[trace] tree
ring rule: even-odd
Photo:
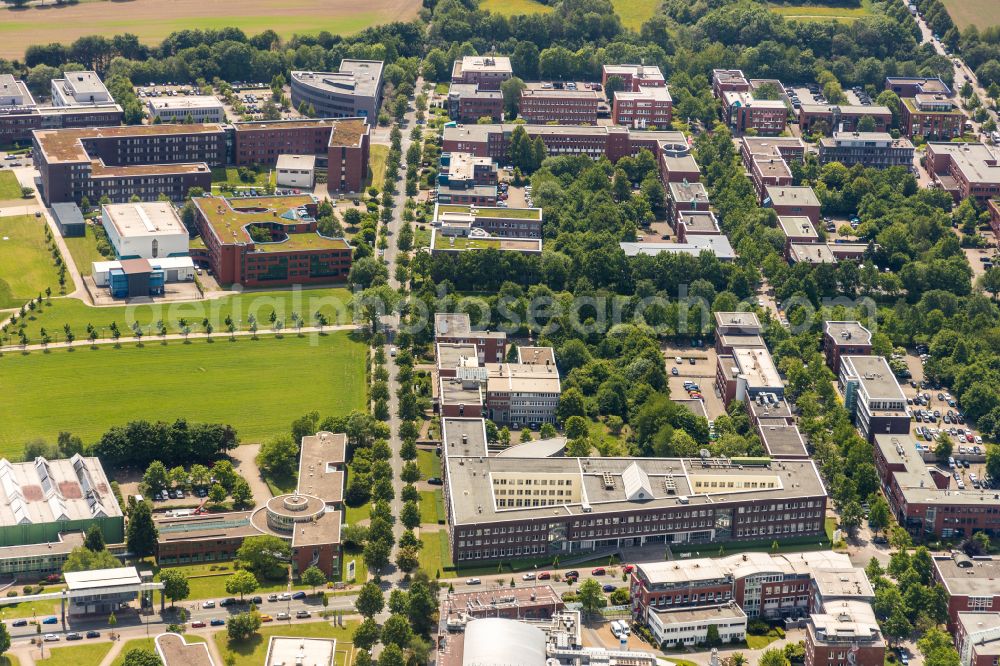
[[[419,507],[416,502],[409,501],[411,502],[405,502],[400,514],[400,519],[403,525],[408,529],[413,529],[419,526],[421,521]]]
[[[990,294],[995,302],[1000,291],[1000,268],[995,266],[990,268],[978,278],[977,283],[980,288]]]
[[[886,500],[882,495],[878,495],[871,505],[869,513],[869,525],[876,533],[884,531],[888,527],[890,520],[890,508]]]
[[[155,551],[158,535],[156,527],[153,521],[149,502],[137,502],[130,512],[126,533],[126,543],[128,551],[135,557],[144,557],[152,555]]]
[[[104,550],[95,552],[81,546],[73,549],[67,557],[66,561],[63,566],[63,572],[87,571],[92,570],[110,568],[117,568],[122,566],[121,562],[110,551]]]
[[[861,524],[863,517],[862,509],[858,502],[852,501],[845,506],[841,514],[840,525],[847,531],[849,535],[853,535],[855,531]]]
[[[383,540],[370,540],[366,544],[363,551],[363,558],[369,570],[377,572],[388,564],[391,551],[391,545],[387,542]]]
[[[226,579],[225,589],[228,594],[239,594],[242,601],[245,594],[253,593],[258,587],[258,582],[255,576],[250,571],[244,570],[238,570]]]
[[[231,492],[233,503],[235,509],[245,509],[255,505],[252,494],[252,490],[249,484],[243,477],[237,479]]]
[[[164,584],[163,594],[171,600],[172,607],[176,601],[188,598],[190,591],[188,580],[181,570],[167,568],[160,571],[160,581]]]
[[[958,666],[960,660],[957,650],[953,647],[951,636],[940,629],[933,627],[925,632],[922,638],[918,639],[917,646],[923,656],[926,666]]]
[[[236,553],[237,560],[246,568],[266,578],[279,578],[284,570],[284,562],[288,561],[291,555],[290,545],[285,540],[273,535],[260,535],[246,538]]]
[[[903,609],[903,604],[899,604],[892,611],[891,615],[882,624],[883,630],[890,643],[894,643],[909,636],[912,632],[913,628],[906,616]]]
[[[936,440],[934,452],[939,461],[946,460],[952,455],[953,449],[953,445],[950,437],[946,432],[942,431],[938,436]]]
[[[93,552],[99,552],[105,550],[106,546],[103,534],[99,525],[93,524],[87,529],[84,543],[84,547]]]
[[[790,663],[785,655],[784,650],[779,648],[772,648],[765,651],[761,656],[758,662],[759,666],[790,666]]]
[[[587,421],[583,416],[571,416],[564,422],[564,430],[566,437],[572,440],[587,436],[589,429]]]
[[[379,641],[381,633],[381,629],[372,617],[368,617],[356,627],[353,636],[354,644],[356,648],[363,650],[369,650]]]
[[[151,650],[144,648],[132,648],[125,655],[121,666],[162,666],[162,662],[159,656]]]
[[[213,465],[210,476],[214,476],[218,483],[222,485],[227,491],[231,490],[238,476],[232,464],[229,460],[219,460]]]
[[[721,640],[718,629],[718,626],[714,624],[709,624],[707,630],[705,644],[710,647],[715,647],[721,644]]]
[[[11,647],[11,638],[5,623],[0,623],[0,657]]]
[[[291,435],[278,435],[262,444],[255,461],[260,469],[273,477],[291,477],[297,469],[299,454],[299,447]],[[315,428],[312,432],[316,432]]]
[[[550,423],[544,423],[541,427],[539,433],[542,440],[553,438],[557,436],[557,431],[554,425]]]
[[[394,643],[385,647],[380,654],[377,662],[379,666],[405,666],[405,657],[401,648]]]
[[[311,587],[313,592],[315,593],[317,587],[326,584],[327,578],[323,571],[314,565],[309,567],[303,572],[301,577],[302,583]]]
[[[238,642],[246,641],[253,637],[259,629],[261,625],[261,615],[256,611],[251,611],[238,614],[230,618],[227,625],[227,633],[230,640]]]
[[[143,477],[143,485],[149,493],[155,494],[167,488],[169,484],[169,476],[166,467],[162,462],[154,460],[148,467]]]
[[[405,647],[410,641],[413,635],[408,619],[405,615],[394,614],[387,619],[382,628],[381,637],[382,643],[387,646],[391,645],[395,645],[401,648]]]
[[[578,592],[578,599],[584,612],[588,614],[592,614],[598,611],[604,605],[604,597],[601,589],[601,585],[596,580],[591,578],[584,581],[580,586]]]
[[[355,607],[359,614],[366,618],[372,618],[381,612],[385,606],[385,601],[383,593],[379,586],[373,582],[367,582],[362,586],[355,603]]]
[[[228,495],[225,488],[220,483],[214,483],[209,490],[209,500],[215,504],[220,504],[224,502]]]
[[[504,112],[508,121],[516,118],[518,111],[521,95],[526,86],[523,80],[515,76],[501,83],[501,92],[503,97],[504,107]]]

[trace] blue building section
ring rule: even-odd
[[[109,272],[109,287],[111,295],[115,298],[126,298],[163,295],[164,291],[165,279],[165,271],[159,268],[153,268],[146,259],[133,259],[121,262],[121,268],[112,268]]]

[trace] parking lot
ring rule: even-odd
[[[725,406],[715,387],[715,381],[717,362],[717,354],[712,346],[664,345],[662,349],[666,362],[671,396],[676,399],[689,398],[691,393],[684,386],[685,381],[694,381],[697,385],[709,420],[714,420],[725,413]]]
[[[235,96],[243,106],[242,113],[215,91],[210,94],[222,102],[228,120],[264,120],[263,106],[271,96],[270,84],[264,83],[240,83],[233,85],[233,91]],[[151,98],[182,96],[204,96],[209,94],[195,86],[185,85],[175,85],[169,83],[160,85],[136,86],[135,91],[143,105]],[[281,112],[281,119],[290,119],[302,117],[293,107]],[[284,90],[284,95],[290,98],[290,89],[286,86]]]

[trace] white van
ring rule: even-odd
[[[630,628],[628,623],[623,620],[614,620],[611,626],[612,632],[615,637],[630,636]]]

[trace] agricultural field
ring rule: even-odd
[[[22,199],[21,186],[13,172],[9,171],[0,172],[0,201]]]
[[[547,13],[552,12],[553,8],[535,0],[484,0],[480,4],[480,9],[484,10],[507,17],[519,15],[526,15],[538,13]]]
[[[0,255],[3,259],[0,263],[0,310],[20,307],[29,299],[36,296],[48,287],[54,291],[58,291],[58,275],[44,238],[44,221],[33,216],[0,217]]]
[[[251,313],[257,319],[260,332],[270,330],[269,316],[273,309],[277,318],[283,320],[285,332],[292,332],[292,313],[297,313],[305,320],[303,326],[315,325],[314,315],[318,311],[324,314],[330,324],[350,324],[350,293],[345,288],[322,288],[318,289],[296,289],[261,292],[250,292],[214,299],[186,302],[105,307],[95,308],[73,298],[55,298],[28,314],[25,332],[30,341],[38,342],[41,328],[45,327],[55,342],[61,339],[64,325],[69,324],[78,341],[85,341],[87,324],[92,324],[98,331],[99,338],[109,336],[109,327],[112,322],[116,323],[122,333],[123,340],[130,337],[133,323],[138,322],[148,338],[156,336],[155,324],[162,319],[169,333],[182,333],[181,318],[196,333],[203,332],[203,321],[207,318],[220,338],[225,335],[225,318],[230,316],[238,329],[245,330]]]
[[[958,27],[963,29],[968,26],[974,25],[981,29],[990,26],[1000,25],[1000,4],[993,0],[942,0],[952,20]]]
[[[661,0],[612,0],[612,4],[625,27],[636,31],[655,14],[661,4]],[[535,0],[483,0],[478,7],[483,10],[509,17],[519,15],[544,14],[553,11],[554,7]]]
[[[769,6],[772,11],[781,15],[790,20],[809,21],[842,21],[849,22],[871,14],[871,0],[862,0],[861,7],[846,7],[833,4],[795,4],[771,3]]]
[[[365,344],[353,340],[348,332],[340,331],[323,336],[238,338],[233,342],[221,335],[209,342],[203,339],[161,342],[148,339],[141,348],[131,341],[120,345],[81,346],[71,350],[56,346],[47,353],[9,354],[0,360],[0,390],[6,397],[5,418],[0,419],[0,455],[19,460],[24,443],[38,437],[52,442],[60,430],[70,431],[91,443],[111,426],[135,419],[168,420],[183,418],[196,422],[219,422],[234,425],[243,442],[258,442],[286,431],[291,420],[314,409],[325,415],[343,414],[364,406],[365,378],[364,366]]]
[[[64,237],[64,241],[68,247],[74,263],[81,275],[87,276],[92,274],[92,262],[99,261],[108,261],[97,249],[97,240],[93,225],[86,225],[85,236],[77,237]]]
[[[69,43],[82,36],[99,34],[109,36],[131,32],[146,44],[157,44],[172,32],[195,28],[203,29],[240,28],[250,35],[273,29],[284,39],[296,34],[316,34],[322,31],[345,35],[355,33],[371,26],[396,21],[407,21],[415,17],[420,7],[419,0],[373,0],[364,4],[341,0],[292,0],[276,3],[265,0],[173,0],[168,4],[150,0],[132,0],[126,3],[98,0],[57,6],[52,3],[43,3],[24,10],[5,9],[0,12],[0,56],[8,59],[23,58],[26,48],[45,34],[45,41]]]
[[[335,662],[336,666],[350,666],[353,660],[353,646],[352,639],[355,622],[347,622],[344,627],[335,627],[326,622],[300,624],[276,623],[272,625],[264,625],[255,636],[248,641],[230,641],[225,631],[214,633],[213,638],[226,664],[231,663],[235,666],[257,666],[264,663],[270,637],[277,636],[319,638],[333,638],[337,639]]]

